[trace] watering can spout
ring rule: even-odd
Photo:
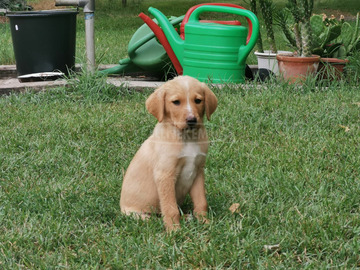
[[[163,31],[175,54],[181,65],[184,63],[182,63],[183,55],[183,50],[184,42],[176,31],[172,25],[168,20],[166,16],[157,9],[152,7],[151,7],[147,10],[155,17]]]

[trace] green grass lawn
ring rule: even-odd
[[[120,215],[119,197],[124,172],[139,146],[151,133],[156,120],[145,109],[144,103],[150,91],[140,93],[106,86],[104,80],[80,76],[79,81],[72,81],[71,87],[54,89],[48,92],[20,94],[0,98],[0,202],[0,267],[4,269],[127,269],[137,268],[141,269],[246,268],[300,268],[317,269],[334,268],[347,269],[360,267],[360,181],[359,129],[360,93],[358,87],[339,85],[317,90],[306,84],[302,89],[277,83],[264,86],[249,84],[245,88],[237,87],[213,88],[219,100],[219,106],[211,121],[206,123],[211,142],[206,168],[206,184],[211,223],[205,226],[194,221],[182,221],[182,229],[171,235],[166,235],[161,219],[155,217],[146,222]],[[240,203],[239,211],[232,215],[228,209],[233,203]],[[266,252],[263,246],[279,244],[279,249]],[[184,212],[191,210],[191,203],[188,199],[183,208]]]

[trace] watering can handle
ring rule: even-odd
[[[225,6],[243,9],[246,9],[243,7],[235,4],[225,3],[201,3],[203,4],[199,4],[190,8],[185,15],[183,20],[180,26],[180,35],[183,40],[185,37],[184,28],[185,30],[185,25],[188,21],[190,16],[194,10],[201,6],[206,5]],[[247,39],[247,43],[248,43],[252,34],[252,25],[251,21],[247,18],[247,20],[249,28]]]
[[[198,22],[200,14],[206,12],[217,12],[234,14],[246,17],[248,19],[249,19],[252,25],[252,33],[250,39],[246,45],[240,46],[239,50],[238,63],[244,63],[247,57],[255,45],[259,35],[259,23],[257,18],[255,14],[248,10],[225,6],[203,5],[195,9],[191,14],[188,21],[189,23],[194,22]]]

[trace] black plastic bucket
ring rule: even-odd
[[[10,24],[18,77],[21,82],[21,78],[37,77],[41,74],[52,77],[52,74],[67,74],[75,67],[76,31],[76,15],[79,13],[75,10],[51,10],[47,11],[14,12],[6,14],[10,19]]]

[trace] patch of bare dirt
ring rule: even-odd
[[[38,0],[38,1],[30,3],[30,5],[33,9],[34,10],[46,10],[59,9],[66,8],[68,7],[55,6],[55,0]]]
[[[5,16],[0,16],[0,24],[3,23],[5,23],[7,19]]]
[[[55,0],[39,0],[35,2],[28,2],[29,6],[30,6],[34,9],[32,10],[48,10],[69,8],[70,7],[59,6],[55,6]],[[7,22],[8,19],[4,16],[0,16],[0,24]]]

